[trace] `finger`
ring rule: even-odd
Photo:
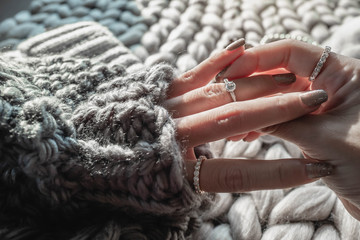
[[[185,146],[190,147],[244,133],[250,132],[297,118],[313,111],[323,102],[327,100],[326,92],[320,90],[315,91],[291,93],[265,98],[261,98],[242,102],[235,102],[203,112],[180,118],[174,120],[177,126],[177,137]]]
[[[311,82],[307,80],[316,66],[321,56],[324,49],[323,48],[295,40],[282,40],[247,50],[245,55],[237,60],[230,66],[225,75],[225,77],[237,78],[247,76],[255,71],[260,72],[278,68],[284,68],[298,76],[306,78],[305,83],[309,85],[309,89],[323,89],[328,93],[331,100],[324,107],[329,109],[329,105],[340,100],[333,97],[335,94],[349,79],[338,73],[352,65],[351,61],[347,58],[331,52],[315,81]]]
[[[263,133],[253,131],[249,133],[248,134],[243,140],[247,142],[251,142],[254,141],[259,138],[262,134]]]
[[[330,122],[334,122],[338,128],[338,122],[342,120],[336,118],[335,120],[336,116],[328,115],[308,115],[291,121],[278,124],[271,126],[266,127],[260,130],[259,131],[265,134],[273,135],[293,143],[300,147],[302,149],[311,149],[315,146],[320,146],[324,141],[329,142],[328,136],[324,135],[324,129],[335,129]],[[336,131],[340,133],[348,131],[345,129]],[[335,134],[333,130],[331,131],[325,131]]]
[[[213,84],[209,84],[205,86],[186,93],[180,96],[166,100],[164,103],[165,107],[173,114],[173,117],[180,117],[197,113],[224,105],[233,102],[233,100],[229,92],[227,91],[224,83],[217,83]],[[237,101],[242,101],[257,98],[274,94],[280,92],[304,91],[308,86],[303,81],[293,84],[296,80],[296,76],[291,73],[284,73],[286,74],[266,75],[259,75],[240,79],[232,80],[236,84],[236,88],[234,92]]]
[[[259,132],[251,131],[251,132],[243,134],[227,137],[226,139],[230,141],[237,141],[242,140],[246,142],[250,142],[255,140],[259,138],[259,137],[263,135],[263,133]]]
[[[225,138],[229,141],[239,141],[245,138],[248,134],[249,133],[244,133],[246,134],[241,134],[232,136]]]
[[[230,66],[225,75],[227,77],[242,77],[247,76],[255,72],[261,72],[279,68],[284,68],[297,75],[305,77],[309,77],[317,63],[323,51],[323,48],[305,43],[300,41],[292,40],[282,40],[252,48],[246,51],[246,53],[242,57],[238,59]]]
[[[208,192],[241,192],[265,189],[270,189],[287,188],[311,182],[321,177],[324,177],[332,174],[333,168],[329,165],[325,163],[319,163],[315,161],[306,159],[292,159],[270,160],[253,160],[231,159],[218,159],[207,159],[202,162],[200,170],[200,180],[199,182],[201,190]],[[189,181],[193,181],[195,161],[186,161],[186,168]]]
[[[194,68],[190,70],[183,74],[179,77],[174,80],[169,88],[168,95],[169,98],[181,95],[189,91],[205,85],[210,82],[210,80],[214,78],[215,75],[221,71],[230,64],[236,59],[243,54],[245,41],[244,39],[240,39],[231,44],[225,49],[211,57],[207,59]]]

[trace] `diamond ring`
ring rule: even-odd
[[[196,193],[201,194],[205,192],[201,190],[200,185],[200,171],[201,165],[204,160],[206,160],[206,157],[202,155],[197,159],[195,167],[194,172],[193,182],[195,190]]]
[[[316,66],[309,78],[309,81],[314,81],[316,77],[317,77],[321,70],[329,55],[331,51],[331,47],[327,46],[326,46]]]
[[[232,98],[235,103],[236,101],[236,97],[234,92],[236,88],[236,84],[234,82],[230,81],[226,78],[224,78],[225,87],[226,91],[230,93],[231,97]]]

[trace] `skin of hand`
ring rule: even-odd
[[[168,92],[168,98],[163,104],[171,113],[176,126],[178,140],[183,148],[187,178],[192,183],[196,158],[194,152],[196,146],[213,141],[234,136],[241,136],[245,137],[257,130],[274,125],[292,120],[310,113],[318,109],[321,103],[327,100],[325,91],[303,91],[309,87],[305,81],[295,81],[294,75],[284,71],[279,75],[271,75],[267,74],[230,79],[237,85],[235,92],[237,102],[233,101],[223,82],[208,84],[214,77],[225,68],[244,56],[244,40],[240,39],[203,62],[193,69],[181,75],[172,82]],[[270,161],[258,160],[220,159],[207,159],[202,163],[200,175],[200,186],[202,190],[209,192],[236,192],[263,189],[284,188],[311,182],[320,174],[317,161],[306,159],[278,160]]]
[[[320,73],[313,83],[307,80],[324,50],[322,48],[293,40],[283,40],[248,50],[244,55],[236,60],[228,70],[226,75],[233,78],[248,76],[255,71],[261,72],[272,69],[283,68],[296,74],[298,80],[308,84],[308,89],[324,89],[328,94],[329,100],[320,107],[316,112],[294,120],[262,129],[265,133],[274,135],[290,141],[299,146],[307,159],[331,164],[334,168],[332,175],[323,178],[324,182],[336,193],[352,216],[360,220],[360,116],[360,61],[333,53],[330,54]]]

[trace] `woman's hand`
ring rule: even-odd
[[[275,135],[293,142],[301,148],[307,159],[316,160],[329,163],[335,167],[333,175],[327,177],[322,180],[337,194],[351,214],[360,221],[360,102],[360,60],[350,58],[331,53],[319,75],[312,84],[307,79],[313,70],[322,53],[322,48],[296,41],[286,40],[251,49],[234,63],[227,71],[227,75],[231,77],[239,77],[246,76],[254,71],[265,71],[278,68],[285,68],[299,76],[298,80],[308,84],[309,89],[323,89],[329,94],[329,100],[314,114],[308,115],[302,118],[263,129],[264,132]]]
[[[326,95],[325,91],[303,92],[308,86],[303,82],[295,82],[294,75],[287,73],[283,75],[262,75],[232,79],[237,85],[235,92],[237,102],[233,102],[231,96],[225,89],[225,83],[208,84],[218,73],[237,59],[244,56],[243,40],[239,40],[226,49],[208,59],[192,70],[188,71],[173,82],[169,90],[169,96],[163,105],[172,113],[177,129],[177,137],[183,148],[186,161],[186,169],[189,181],[192,182],[194,167],[196,160],[193,148],[204,143],[236,135],[245,137],[249,132],[294,119],[316,110],[322,102],[326,100]],[[208,159],[203,162],[200,177],[200,185],[202,190],[210,192],[234,192],[261,189],[284,188],[306,183],[313,181],[308,175],[307,170],[312,169],[316,172],[318,168],[314,164],[306,165],[316,161],[303,159],[268,161],[256,160],[252,161],[235,159]],[[303,91],[273,96],[269,96],[279,93],[292,92],[294,91]]]

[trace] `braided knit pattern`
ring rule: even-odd
[[[138,0],[142,7],[141,11],[143,16],[151,16],[158,19],[144,35],[141,41],[149,54],[140,56],[148,66],[160,62],[165,62],[175,65],[182,72],[192,68],[209,56],[215,51],[223,48],[236,39],[244,37],[248,43],[258,44],[264,35],[278,33],[288,33],[293,35],[309,37],[320,44],[332,36],[339,26],[360,15],[360,2],[345,0],[332,1],[322,0],[312,0],[308,1],[302,0],[273,0],[263,1],[241,0],[237,1],[227,0],[222,1],[212,0],[207,1],[197,0],[174,0],[170,1],[160,0],[152,1]]]
[[[8,142],[19,141],[20,152],[26,146],[27,155],[17,164],[6,144],[0,146],[4,164],[1,168],[5,188],[1,197],[8,200],[1,208],[18,209],[20,205],[27,215],[44,214],[47,205],[56,206],[64,204],[62,209],[47,215],[49,230],[26,227],[15,230],[3,223],[1,231],[5,240],[9,236],[46,238],[46,234],[57,233],[60,239],[226,239],[347,239],[360,239],[360,224],[349,215],[335,195],[320,181],[293,189],[260,191],[243,194],[218,194],[210,211],[203,211],[200,221],[197,211],[172,212],[183,206],[198,207],[201,201],[192,195],[171,201],[162,201],[182,186],[183,193],[191,191],[190,187],[166,176],[181,172],[181,165],[171,164],[166,160],[180,154],[174,144],[172,123],[168,121],[167,112],[155,103],[162,101],[161,93],[169,81],[154,81],[173,77],[169,67],[156,65],[164,62],[174,67],[176,72],[183,72],[190,69],[212,54],[240,37],[245,37],[248,43],[255,45],[267,34],[284,33],[308,37],[320,44],[334,44],[336,52],[352,55],[358,41],[359,29],[353,29],[360,13],[360,0],[270,0],[264,1],[234,0],[154,0],[118,1],[33,0],[29,11],[24,11],[0,24],[0,46],[10,49],[19,44],[18,50],[27,56],[38,57],[45,53],[60,54],[64,57],[55,57],[32,62],[32,70],[43,74],[33,75],[21,69],[3,71],[1,94],[1,134]],[[299,149],[290,143],[273,137],[265,136],[251,143],[219,141],[210,144],[215,156],[266,159],[301,157]],[[53,36],[40,35],[21,43],[25,38],[54,27],[82,20],[102,22],[108,29],[88,23],[77,23],[52,32]],[[72,224],[95,216],[100,217],[86,226],[75,226],[82,231],[72,235],[50,226],[70,222],[62,227],[70,229]],[[120,207],[121,211],[109,218],[101,204]],[[149,210],[152,214],[140,214],[123,210],[124,206]],[[70,36],[70,47],[61,47],[63,42],[55,42],[56,36]],[[28,134],[31,138],[16,139],[16,135],[9,133],[16,125],[17,133]],[[33,167],[39,158],[41,163],[50,158],[58,160],[53,163]],[[94,201],[94,205],[74,200],[74,196]],[[50,124],[45,129],[33,119],[42,119]],[[117,43],[119,39],[135,53],[136,57]],[[154,66],[150,72],[137,72],[145,66]],[[62,178],[53,178],[59,169],[65,173]],[[73,153],[80,153],[78,158],[65,161]],[[43,193],[39,198],[37,192],[30,193],[25,189],[35,189]],[[114,195],[98,189],[116,190]],[[80,44],[84,38],[90,44],[85,47]],[[15,116],[26,121],[8,121]],[[117,90],[126,91],[128,96],[119,95]],[[87,58],[92,60],[75,60],[74,57]],[[6,69],[15,69],[6,62]],[[157,215],[172,213],[171,217]],[[353,37],[345,40],[350,31]],[[165,173],[158,171],[158,167],[165,169]],[[35,150],[40,155],[34,160]],[[39,181],[28,181],[39,176]],[[63,203],[69,199],[73,200],[67,205]],[[21,193],[16,192],[17,187],[22,189]],[[142,79],[139,83],[131,79]],[[114,162],[105,161],[110,157]]]
[[[138,59],[119,43],[113,46],[113,38],[105,28],[93,23],[72,24],[72,35],[68,26],[55,30],[23,43],[16,58],[12,55],[0,60],[0,148],[1,196],[0,235],[2,239],[18,238],[46,239],[49,235],[53,239],[113,239],[117,236],[126,239],[183,239],[201,224],[197,208],[207,209],[211,195],[200,197],[194,193],[191,186],[185,179],[181,150],[176,142],[174,124],[167,111],[160,104],[164,99],[167,88],[174,76],[173,67],[162,64],[146,69],[129,72],[134,65],[141,65]],[[119,49],[109,58],[103,58],[111,48]],[[94,40],[99,43],[95,50],[91,48]],[[88,51],[75,51],[80,45]],[[86,58],[91,51],[95,60]],[[88,38],[89,32],[98,34]],[[26,53],[28,58],[18,57]],[[60,48],[65,43],[68,48]],[[108,60],[103,63],[97,59]]]

